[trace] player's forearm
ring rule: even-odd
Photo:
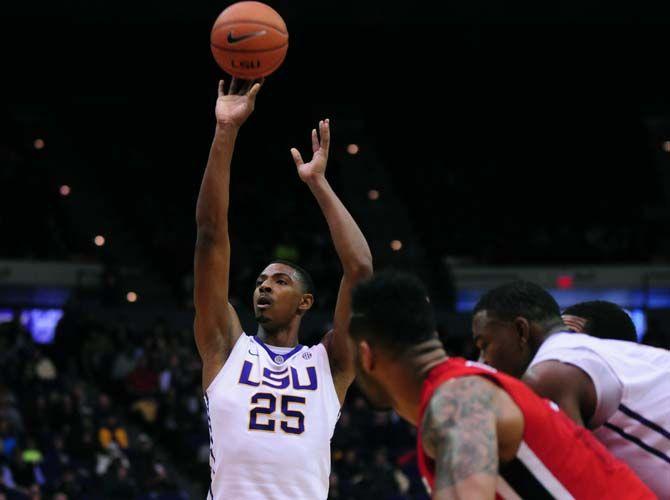
[[[320,207],[329,227],[334,246],[343,267],[344,276],[357,280],[369,277],[373,273],[372,258],[369,246],[363,234],[353,218],[331,187],[325,177],[319,177],[308,184]]]
[[[214,237],[218,234],[227,233],[227,223],[229,200],[230,168],[233,152],[238,131],[237,127],[217,125],[215,135],[211,147],[207,165],[201,185],[196,208],[196,221],[199,235]]]
[[[437,500],[494,500],[495,496],[495,479],[489,476],[478,474],[454,484],[450,487],[437,490],[433,492],[432,499]]]

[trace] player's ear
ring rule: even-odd
[[[519,343],[522,345],[528,345],[530,341],[531,329],[530,322],[526,318],[522,317],[517,317],[514,321],[514,325],[516,332],[518,336]]]
[[[305,314],[312,307],[314,303],[314,297],[311,293],[303,294],[300,303],[298,307],[298,313],[301,315]]]
[[[361,366],[365,372],[370,372],[374,370],[375,366],[375,359],[374,354],[370,346],[367,341],[363,340],[358,343],[358,350],[360,361]]]

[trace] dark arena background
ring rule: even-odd
[[[247,332],[256,332],[251,309],[254,280],[266,261],[277,256],[298,262],[314,276],[318,301],[303,323],[300,342],[313,345],[329,329],[341,270],[318,205],[297,176],[288,148],[308,149],[309,131],[320,118],[330,117],[334,136],[327,176],[363,230],[373,253],[375,270],[395,268],[416,272],[428,285],[438,317],[440,335],[450,353],[476,359],[470,326],[472,306],[486,289],[520,277],[547,287],[563,307],[585,300],[608,299],[626,308],[634,319],[640,342],[670,348],[670,92],[668,26],[670,7],[569,1],[544,5],[477,0],[472,2],[290,1],[267,2],[285,17],[291,37],[286,61],[261,89],[254,114],[241,131],[232,165],[230,223],[232,251],[230,296]],[[209,438],[193,332],[193,259],[196,199],[214,129],[217,82],[223,76],[209,49],[209,29],[226,2],[70,1],[59,2],[9,2],[0,8],[1,75],[0,80],[0,499],[204,499],[209,485]],[[415,432],[394,413],[372,413],[356,388],[351,389],[333,438],[330,499],[427,499],[415,465]]]

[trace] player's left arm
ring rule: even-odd
[[[555,360],[546,360],[530,367],[521,379],[540,396],[555,402],[577,425],[583,426],[591,420],[597,405],[597,397],[594,384],[589,375],[575,365]]]
[[[342,404],[348,388],[354,380],[353,347],[349,338],[348,331],[351,312],[351,292],[356,284],[370,277],[373,272],[372,257],[367,241],[351,215],[333,190],[325,176],[330,142],[330,124],[328,119],[319,122],[319,134],[316,129],[312,130],[312,144],[313,156],[311,162],[305,163],[297,149],[290,149],[297,167],[299,176],[308,186],[316,199],[327,222],[334,245],[343,269],[343,274],[338,295],[333,324],[333,332],[324,340],[328,351],[335,387]]]
[[[499,464],[497,429],[497,411],[495,405],[495,391],[499,390],[490,382],[478,376],[468,376],[447,381],[436,390],[429,403],[423,418],[422,429],[422,444],[425,451],[435,461],[435,482],[432,494],[433,500],[469,499],[493,499],[495,495]]]

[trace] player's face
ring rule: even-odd
[[[280,326],[288,324],[297,313],[303,299],[302,287],[298,276],[295,270],[289,266],[274,262],[264,269],[256,281],[253,299],[255,316],[257,321],[267,327]]]
[[[374,354],[370,346],[365,341],[357,343],[355,364],[356,368],[356,383],[363,393],[371,406],[376,410],[388,410],[392,408],[392,399],[386,389],[379,381],[378,377],[383,377],[379,364],[374,362]]]
[[[522,376],[528,363],[529,354],[527,344],[522,341],[514,322],[504,321],[490,315],[485,311],[480,311],[473,317],[473,340],[480,353],[479,361],[487,364],[501,371],[519,378]]]

